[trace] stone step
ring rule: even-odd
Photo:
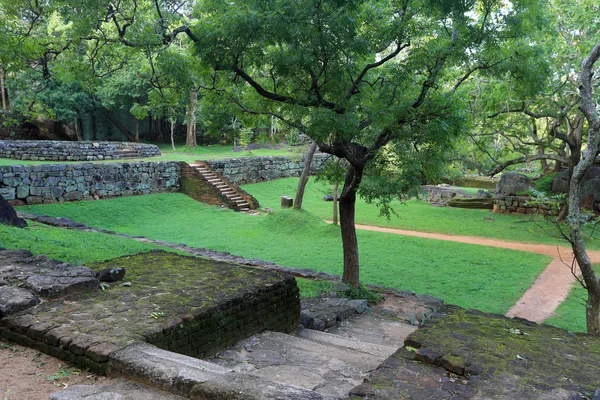
[[[250,208],[240,208],[239,211],[242,212],[246,212],[250,211]]]
[[[282,333],[268,331],[238,343],[233,350],[224,351],[210,360],[239,372],[245,372],[250,375],[267,379],[286,385],[292,385],[315,391],[324,396],[331,396],[345,399],[352,388],[362,383],[367,376],[383,362],[385,358],[348,348],[332,344],[325,344],[320,342]]]
[[[112,354],[109,364],[109,375],[129,379],[146,384],[177,395],[195,399],[233,399],[256,400],[276,399],[301,400],[334,400],[334,398],[322,396],[312,391],[293,385],[282,384],[267,378],[235,372],[231,369],[223,367],[213,363],[159,349],[147,343],[138,342]],[[145,397],[122,397],[134,399],[152,400]],[[111,399],[119,397],[105,397],[101,399]]]
[[[306,339],[315,341],[324,344],[331,344],[373,355],[378,357],[387,358],[396,352],[403,344],[399,346],[388,346],[366,342],[353,338],[343,337],[324,332],[308,329],[301,329],[297,332],[297,336]]]
[[[236,205],[236,206],[240,207],[249,206],[249,203],[248,203],[244,201],[235,201]]]
[[[393,347],[397,349],[403,347],[404,341],[408,335],[419,328],[415,326],[404,322],[396,321],[385,316],[378,315],[376,312],[353,317],[339,323],[335,326],[328,329],[328,333],[344,338],[356,339],[361,341],[378,345]]]
[[[49,400],[72,400],[76,399],[95,400],[118,399],[132,399],[155,400],[184,400],[186,398],[176,395],[152,388],[148,386],[123,380],[118,380],[117,382],[104,385],[78,385],[70,386],[64,389],[51,395]]]

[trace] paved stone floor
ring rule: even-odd
[[[0,323],[0,334],[6,339],[28,346],[103,374],[109,355],[118,349],[138,341],[150,341],[161,347],[184,353],[193,351],[185,335],[194,335],[188,328],[199,330],[209,329],[214,337],[211,343],[217,348],[221,339],[224,346],[248,336],[236,337],[232,323],[237,323],[235,329],[246,330],[251,334],[266,328],[274,329],[281,322],[290,329],[296,326],[300,310],[297,288],[293,278],[267,271],[156,251],[113,260],[108,264],[91,265],[93,269],[121,266],[126,269],[125,282],[114,282],[107,289],[72,295],[53,301],[46,301],[34,308],[3,318]],[[223,317],[217,321],[204,319],[216,312]],[[271,303],[264,305],[265,293],[272,293]],[[297,311],[282,308],[297,306]],[[284,296],[296,297],[296,306],[293,298],[288,299]],[[174,342],[178,349],[170,349]],[[237,314],[228,314],[232,308]],[[240,318],[240,314],[252,318]],[[225,330],[215,334],[221,327]],[[204,320],[206,327],[200,326]]]

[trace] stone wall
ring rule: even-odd
[[[166,192],[176,192],[180,190],[181,165],[177,162],[137,162],[133,163],[109,163],[105,164],[95,163],[43,165],[24,165],[0,166],[0,195],[14,204],[36,204],[133,195]]]
[[[238,184],[252,183],[288,177],[296,177],[300,175],[304,166],[304,160],[295,161],[288,157],[282,156],[275,156],[273,157],[252,157],[216,160],[205,161],[210,167],[233,183]],[[325,154],[315,154],[311,168],[311,174],[315,173],[327,159],[332,156]]]
[[[0,140],[0,158],[18,159],[22,160],[59,161],[89,161],[118,159],[122,158],[120,151],[133,151],[141,158],[156,156],[161,154],[157,146],[148,144],[124,142],[107,142],[55,141],[23,140]]]
[[[530,204],[531,199],[527,196],[496,196],[494,199],[494,206],[493,211],[497,213],[535,214],[539,214],[543,215],[547,214],[554,215],[558,211],[549,209],[550,208],[532,204]]]
[[[283,275],[280,282],[267,284],[255,291],[247,293],[243,296],[233,298],[218,306],[204,309],[197,315],[190,316],[189,320],[147,337],[148,342],[160,348],[189,356],[202,358],[209,357],[239,341],[266,330],[290,333],[299,326],[300,306],[299,291],[294,278],[288,275]]]

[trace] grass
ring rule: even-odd
[[[546,323],[566,329],[575,332],[586,332],[587,328],[586,323],[586,314],[587,290],[582,287],[579,283],[575,283],[568,296],[557,309],[552,317],[545,321]],[[600,264],[595,264],[596,273],[600,273]]]
[[[285,149],[278,150],[262,149],[254,150],[250,152],[245,151],[233,152],[233,147],[230,145],[198,146],[194,149],[189,149],[182,145],[176,145],[176,151],[173,151],[170,145],[164,144],[160,144],[161,156],[129,160],[125,160],[128,162],[143,161],[180,161],[191,162],[199,160],[205,160],[261,156],[289,156],[293,153]],[[40,161],[20,160],[6,159],[0,158],[0,166],[15,165],[27,165],[80,163],[83,161],[66,162],[68,161]],[[107,160],[103,161],[94,161],[94,163],[108,163],[123,162],[123,160]]]
[[[379,210],[374,204],[368,204],[359,197],[356,209],[356,223],[392,228],[458,235],[473,236],[528,243],[569,245],[564,241],[551,236],[546,232],[555,232],[554,226],[532,216],[499,214],[486,210],[478,210],[443,207],[433,207],[422,201],[412,200],[402,203],[395,201],[392,205],[397,215],[392,215],[389,220],[379,215]],[[285,195],[294,196],[299,178],[286,178],[256,184],[244,185],[243,189],[258,198],[262,206],[276,209],[280,208],[280,196]],[[302,208],[319,217],[332,220],[332,203],[323,201],[323,195],[332,193],[328,185],[317,182],[312,177],[307,186]],[[588,248],[600,250],[600,239],[596,238],[587,242]]]
[[[151,250],[160,247],[143,243],[129,239],[90,232],[72,231],[29,222],[29,226],[24,229],[0,225],[0,247],[11,249],[26,249],[35,254],[43,254],[51,258],[67,262],[76,265],[100,262],[113,258]]]
[[[98,201],[65,203],[51,205],[20,207],[24,211],[66,217],[100,228],[221,251],[226,251],[249,258],[265,259],[287,266],[312,269],[342,275],[342,253],[339,227],[328,225],[312,214],[288,210],[260,216],[251,216],[201,204],[182,194],[158,194]],[[361,278],[363,282],[393,287],[441,297],[450,303],[491,312],[505,313],[529,286],[549,261],[549,257],[502,249],[400,236],[374,232],[358,231],[361,260]]]

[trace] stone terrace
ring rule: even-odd
[[[448,306],[407,338],[404,347],[389,358],[361,385],[352,390],[350,399],[390,400],[403,399],[487,399],[508,400],[519,399],[542,400],[600,400],[600,339],[582,334],[574,335],[564,330],[547,325],[540,325],[524,320],[470,310],[465,310],[455,306]]]
[[[155,251],[90,266],[95,269],[126,267],[125,280],[132,285],[115,282],[107,290],[71,295],[56,301],[45,302],[34,308],[3,318],[0,323],[0,335],[9,340],[38,349],[49,354],[104,374],[110,354],[135,342],[148,342],[166,350],[198,357],[206,357],[229,345],[264,330],[289,332],[298,326],[300,304],[297,286],[293,278],[267,271]]]

